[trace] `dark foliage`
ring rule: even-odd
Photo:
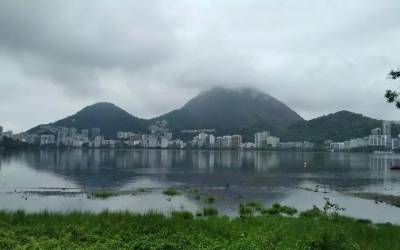
[[[397,108],[400,108],[400,102],[398,99],[399,93],[395,91],[389,90],[387,90],[384,96],[385,96],[386,99],[388,103],[394,103]],[[388,75],[388,78],[393,80],[399,78],[400,78],[400,71],[396,71],[392,70]]]
[[[395,79],[400,78],[400,71],[396,71],[392,70],[388,75],[389,78],[391,79]]]
[[[294,124],[288,127],[287,130],[280,135],[282,140],[287,141],[301,141],[305,140],[322,143],[326,140],[343,141],[352,138],[364,137],[369,135],[371,129],[382,126],[382,121],[366,117],[360,114],[353,113],[348,111],[341,111],[336,113],[331,114],[307,121],[302,121]]]
[[[33,145],[22,142],[18,140],[14,140],[10,138],[6,137],[3,137],[1,141],[0,139],[0,150],[1,148],[8,149],[25,149],[36,148],[37,146],[38,145]]]

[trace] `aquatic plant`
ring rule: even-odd
[[[263,203],[260,201],[254,201],[246,203],[246,206],[252,207],[253,208],[257,211],[261,211],[264,207]]]
[[[285,214],[291,216],[297,213],[297,209],[296,209],[292,207],[285,206],[281,206],[279,211],[281,212],[279,213]]]
[[[239,206],[239,217],[242,219],[246,219],[250,218],[254,216],[254,208],[246,204],[240,203]]]
[[[210,195],[209,194],[205,200],[205,202],[210,204],[215,202],[215,198],[212,196]]]
[[[117,193],[112,191],[106,190],[97,190],[99,191],[92,192],[90,196],[88,197],[93,198],[99,198],[104,199],[114,196],[118,195]]]
[[[164,196],[165,195],[172,196],[180,195],[180,192],[175,188],[167,188],[167,189],[163,191]]]

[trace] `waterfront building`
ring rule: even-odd
[[[207,144],[209,148],[214,148],[215,146],[215,136],[211,134],[211,135],[208,136],[207,140]]]
[[[303,142],[281,142],[280,144],[280,148],[283,149],[301,149],[303,144],[301,143]]]
[[[103,138],[102,136],[97,136],[94,138],[94,142],[93,145],[95,148],[99,148],[102,144]]]
[[[269,131],[262,131],[264,132],[260,132],[256,133],[254,137],[256,148],[267,148],[267,137],[271,135],[270,134]]]
[[[332,142],[334,143],[330,143],[330,149],[333,151],[340,151],[345,150],[345,143],[343,142]]]
[[[242,143],[242,136],[240,135],[233,135],[232,138],[232,148],[239,148]]]
[[[280,143],[280,138],[273,136],[268,136],[266,139],[267,147],[274,148],[275,148],[279,147]]]
[[[82,136],[89,138],[89,130],[87,129],[82,129],[81,132]]]
[[[101,131],[100,128],[91,128],[90,137],[91,139],[95,139],[96,137],[101,135]]]
[[[392,150],[399,149],[400,147],[400,138],[392,138],[391,141],[391,148]]]
[[[26,143],[31,144],[40,144],[41,140],[41,137],[39,135],[35,134],[26,134],[25,137]]]
[[[181,149],[185,147],[186,145],[182,140],[178,139],[175,140],[171,141],[170,140],[169,147],[172,148]]]
[[[389,121],[383,121],[382,124],[382,133],[383,135],[387,135],[390,139],[391,135],[391,123],[393,122]]]
[[[168,138],[162,137],[160,139],[160,147],[164,149],[168,147],[170,142],[170,140]]]
[[[298,141],[296,142],[283,142],[279,143],[280,148],[283,149],[291,149],[302,150],[306,150],[314,148],[314,143],[307,141]],[[329,142],[329,146],[331,143],[333,142]]]
[[[102,140],[102,146],[106,146],[112,148],[114,148],[116,143],[116,141],[114,140]]]
[[[250,142],[245,142],[247,143],[242,143],[240,146],[241,149],[247,150],[254,149],[256,148],[255,144]]]
[[[354,138],[349,140],[349,149],[364,147],[367,147],[369,145],[368,140],[365,140],[365,138]]]
[[[143,135],[142,138],[142,146],[145,148],[153,148],[157,147],[157,138],[152,135]]]
[[[215,140],[215,148],[222,148],[222,137],[216,137]]]
[[[389,137],[386,135],[377,134],[373,134],[369,136],[369,140],[368,145],[371,146],[387,147],[387,146],[389,143]]]
[[[70,137],[74,137],[77,133],[77,129],[73,127],[72,127],[68,129],[68,133],[67,136]]]
[[[313,149],[314,147],[314,143],[308,141],[304,141],[303,144],[303,149]]]
[[[200,133],[196,138],[197,147],[200,148],[207,147],[208,145],[207,146],[207,141],[208,135],[204,133]]]
[[[54,144],[56,143],[55,138],[55,136],[53,135],[41,135],[40,140],[40,145],[45,145]]]
[[[83,146],[83,141],[81,140],[75,139],[74,141],[73,139],[72,146],[75,147],[79,148]]]
[[[117,131],[117,139],[128,139],[128,138],[130,134],[130,132],[119,131],[118,133]]]
[[[65,140],[67,136],[67,133],[64,131],[58,131],[57,134],[57,146],[63,145],[65,144]]]
[[[224,136],[222,138],[222,148],[232,148],[232,136],[228,135]]]
[[[3,128],[4,127],[0,126],[0,142],[2,140],[3,134]]]

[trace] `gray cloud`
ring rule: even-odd
[[[112,101],[139,117],[152,117],[179,107],[200,91],[218,85],[230,87],[247,86],[256,87],[282,100],[306,118],[312,118],[329,112],[346,109],[383,119],[398,119],[397,111],[385,102],[382,96],[385,89],[395,86],[395,82],[385,80],[385,74],[391,69],[399,66],[400,56],[397,52],[400,44],[400,2],[396,0],[379,1],[371,0],[347,1],[343,0],[325,1],[288,0],[284,1],[213,1],[171,1],[151,0],[147,1],[75,0],[68,1],[42,0],[31,2],[19,0],[0,1],[0,123],[21,131],[37,124],[60,118],[96,101]],[[10,106],[10,100],[19,100]]]

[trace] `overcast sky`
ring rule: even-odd
[[[130,1],[70,0],[66,1],[46,0],[1,0],[0,5],[0,124],[7,129],[22,131],[38,124],[51,122],[74,113],[83,107],[99,101],[113,102],[134,115],[145,118],[156,116],[177,108],[201,91],[216,86],[235,87],[248,86],[257,88],[268,93],[284,102],[306,119],[345,109],[376,118],[400,120],[400,111],[385,102],[383,95],[385,90],[400,85],[400,81],[392,81],[385,78],[390,70],[400,67],[400,0],[258,0],[223,0],[170,1],[147,0]]]

